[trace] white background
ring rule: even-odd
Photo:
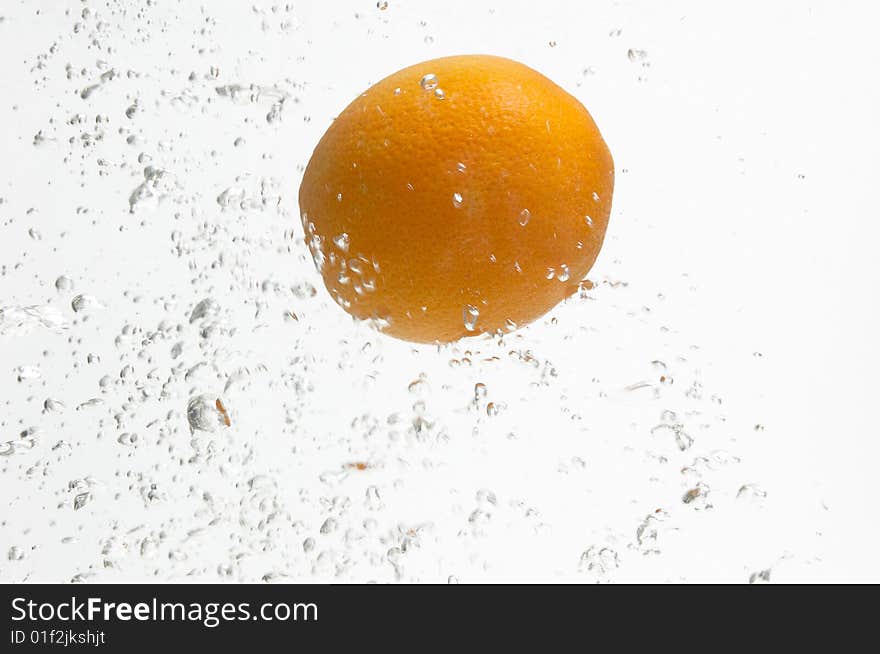
[[[395,2],[278,2],[2,2],[0,6],[0,139],[0,443],[13,441],[0,461],[0,578],[4,581],[132,580],[551,581],[746,581],[766,569],[771,581],[879,581],[876,461],[880,452],[876,414],[878,348],[876,180],[880,105],[875,37],[878,14],[868,2]],[[352,323],[327,297],[303,244],[295,198],[303,165],[334,115],[368,85],[411,63],[452,53],[507,55],[537,69],[579,98],[590,109],[616,160],[617,182],[608,239],[590,278],[598,284],[590,299],[574,298],[532,326],[497,341],[475,340],[444,348],[410,347]],[[191,435],[185,414],[190,396],[223,397],[234,425]],[[662,410],[673,410],[695,444],[681,452],[660,424]],[[150,199],[128,204],[150,164],[167,171]],[[220,305],[206,336],[190,311],[207,296]],[[78,294],[94,295],[101,305],[74,314],[70,301]],[[699,482],[709,495],[686,505],[681,496]],[[660,384],[654,359],[664,361],[674,384]],[[217,86],[246,86],[236,100],[217,94]],[[54,287],[62,273],[75,282],[72,291]],[[495,417],[486,412],[489,400],[505,408]],[[486,384],[487,396],[474,399],[475,383]],[[46,399],[63,401],[64,408],[44,410]],[[352,461],[369,462],[368,471],[344,467]],[[234,203],[216,201],[230,187]],[[117,440],[136,432],[134,446]]]

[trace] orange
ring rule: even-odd
[[[575,291],[600,252],[610,212],[614,177],[612,157],[590,114],[579,101],[541,74],[517,62],[495,56],[469,55],[428,60],[388,76],[355,99],[336,119],[318,143],[304,174],[298,197],[306,240],[331,297],[355,318],[374,319],[387,334],[416,342],[449,342],[465,336],[511,330],[537,319]]]

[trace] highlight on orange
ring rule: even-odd
[[[356,318],[372,320],[387,334],[410,341],[446,343],[467,336],[510,331],[537,319],[575,291],[599,255],[610,213],[614,180],[613,158],[589,112],[578,100],[538,72],[509,59],[485,55],[462,55],[430,60],[393,73],[364,92],[339,115],[318,143],[304,174],[298,197],[306,241],[329,293],[340,306]]]

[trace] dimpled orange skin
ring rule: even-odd
[[[380,81],[352,102],[338,117],[320,140],[306,169],[298,196],[306,239],[331,296],[351,314],[362,319],[379,318],[385,333],[410,341],[443,343],[487,332],[509,331],[539,318],[578,288],[600,252],[611,208],[614,173],[613,159],[591,116],[579,101],[538,72],[512,60],[488,55],[466,55],[436,59],[408,67]],[[440,94],[422,79],[433,74]]]

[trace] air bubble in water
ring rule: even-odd
[[[47,398],[44,402],[44,410],[48,412],[58,412],[62,411],[65,407],[64,403],[58,400],[51,398]]]
[[[213,298],[205,298],[196,305],[192,311],[189,319],[189,323],[193,323],[204,318],[214,317],[220,313],[220,305]]]
[[[42,376],[42,370],[37,366],[21,366],[17,368],[17,381],[20,382],[37,379]]]
[[[557,275],[557,279],[561,282],[567,282],[570,278],[570,273],[569,268],[566,264],[562,264],[559,271]]]
[[[343,232],[339,235],[333,238],[333,242],[338,248],[344,252],[348,252],[350,245],[350,238],[348,234]]]
[[[219,426],[228,426],[225,410],[221,410],[222,404],[215,396],[205,394],[192,397],[187,404],[187,418],[191,432],[199,431],[214,432]]]
[[[92,310],[100,307],[101,305],[100,301],[93,295],[81,294],[73,298],[71,302],[71,307],[74,312],[78,313]]]
[[[480,314],[478,308],[470,304],[466,304],[463,309],[463,320],[464,326],[467,331],[474,331],[476,327],[476,323]]]

